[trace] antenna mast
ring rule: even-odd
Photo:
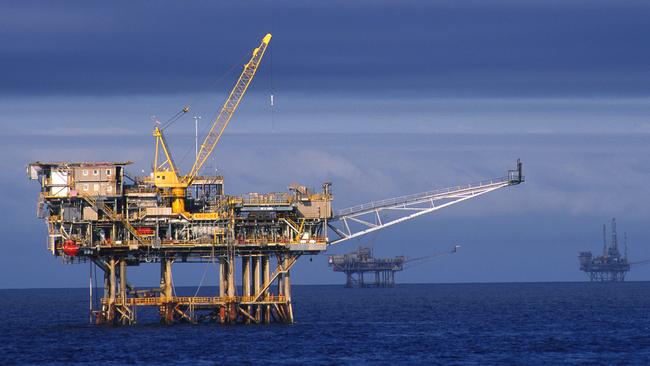
[[[615,218],[613,218],[612,221],[612,242],[611,246],[614,250],[614,251],[618,252],[617,240],[616,223]]]
[[[607,256],[607,247],[606,224],[603,224],[603,256]]]

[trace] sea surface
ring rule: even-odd
[[[296,323],[292,325],[222,325],[214,324],[161,326],[157,322],[154,313],[139,313],[139,325],[124,327],[95,326],[88,323],[88,289],[0,290],[0,365],[48,364],[57,365],[82,364],[180,364],[184,365],[283,364],[312,365],[361,364],[492,365],[650,365],[650,282],[628,282],[623,283],[532,283],[400,285],[385,289],[346,289],[341,286],[293,286]],[[202,292],[208,294],[217,290],[205,287]]]

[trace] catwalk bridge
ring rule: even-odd
[[[523,182],[522,163],[518,160],[516,169],[508,171],[507,176],[462,186],[457,186],[366,203],[337,211],[329,226],[338,237],[330,243],[335,244],[412,219],[496,190]],[[382,218],[389,215],[393,215],[390,219]]]

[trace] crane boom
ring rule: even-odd
[[[263,39],[259,47],[255,49],[249,62],[245,64],[244,69],[224,104],[219,114],[213,123],[205,139],[202,143],[195,162],[191,170],[182,180],[188,184],[198,175],[200,170],[207,160],[213,151],[244,95],[257,70],[268,45],[271,39],[271,34],[267,34]]]
[[[156,187],[164,189],[171,189],[172,207],[172,213],[185,213],[185,206],[186,188],[190,186],[213,151],[245,93],[256,72],[272,36],[267,33],[262,40],[261,45],[253,50],[251,59],[244,65],[244,69],[211,127],[202,144],[192,168],[188,174],[181,176],[173,160],[165,139],[162,128],[155,127],[153,135],[156,139],[153,173],[153,182]],[[183,114],[190,110],[187,106],[182,109]],[[164,159],[159,158],[160,152],[164,153]]]

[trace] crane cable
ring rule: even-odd
[[[189,105],[185,105],[182,109],[175,114],[166,122],[160,127],[161,131],[165,129],[178,120],[186,113],[189,112],[190,108]]]
[[[203,99],[207,96],[202,96],[200,97],[195,97],[180,110],[167,120],[160,128],[163,130],[170,126],[177,121],[186,113],[190,111],[190,106]],[[245,62],[248,55],[247,53],[239,62],[235,63],[225,72],[218,78],[212,83],[217,85],[223,81],[237,66],[241,66],[242,62],[246,63]]]
[[[270,104],[271,124],[271,133],[274,133],[275,131],[274,100],[274,94],[273,71],[273,49],[271,49],[270,51],[269,49],[270,67],[270,74],[269,78],[270,80],[270,94]]]
[[[207,262],[201,279],[194,294],[195,298],[198,294],[202,286],[206,276],[208,270],[211,264],[217,266],[214,264],[216,264],[214,256],[214,246],[212,246],[212,250],[209,263]]]
[[[223,82],[226,78],[231,75],[234,70],[243,63],[245,64],[246,60],[248,57],[248,53],[246,53],[239,62],[235,63],[224,73],[217,79],[211,83],[216,86]],[[166,128],[170,126],[186,113],[182,110],[172,117],[161,129]],[[209,97],[205,95],[200,97],[196,97],[189,102],[184,108],[188,108],[188,112],[190,106],[195,104],[200,101]],[[189,146],[178,163],[179,166],[183,164],[193,149],[192,150],[192,146]],[[206,126],[205,123],[200,132],[201,137],[205,135],[209,126]],[[211,120],[215,120],[217,117],[218,111],[214,111]],[[221,104],[224,104],[228,97],[227,93]]]

